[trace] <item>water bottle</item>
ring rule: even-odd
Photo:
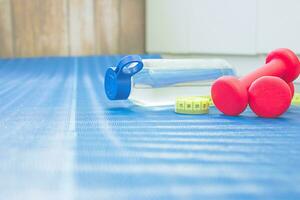
[[[210,88],[213,81],[218,78],[224,75],[233,75],[235,74],[233,69],[226,61],[218,59],[141,59],[141,57],[137,55],[130,55],[121,59],[117,66],[108,68],[105,75],[105,88],[106,96],[111,100],[124,100],[128,99],[135,104],[146,107],[174,105],[177,97],[198,96],[205,96],[210,95]]]

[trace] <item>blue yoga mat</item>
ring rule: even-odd
[[[286,199],[300,199],[300,109],[292,106],[287,113],[278,119],[264,119],[256,117],[248,110],[239,117],[226,117],[213,108],[209,115],[179,115],[174,113],[172,109],[157,110],[145,109],[132,105],[129,101],[111,102],[106,99],[103,89],[103,75],[107,67],[116,64],[120,56],[97,56],[93,57],[40,58],[28,59],[0,59],[0,199],[114,199]],[[145,56],[155,58],[159,56]]]

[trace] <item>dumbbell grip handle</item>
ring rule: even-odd
[[[248,89],[253,82],[257,79],[264,76],[275,76],[280,78],[285,74],[285,70],[286,68],[285,64],[282,60],[278,59],[273,59],[273,60],[261,67],[257,69],[243,77],[240,78],[241,83]]]

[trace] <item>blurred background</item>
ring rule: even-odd
[[[20,57],[68,55],[83,55],[133,53],[144,53],[145,49],[145,0],[0,0],[0,57]]]
[[[258,67],[264,62],[265,55],[271,50],[281,47],[290,48],[300,54],[300,16],[299,12],[300,1],[294,0],[277,1],[269,0],[144,0],[0,0],[0,57],[20,57],[68,55],[122,54],[145,53],[160,53],[167,57],[220,57],[226,59],[235,66],[241,73],[245,73],[249,68]]]

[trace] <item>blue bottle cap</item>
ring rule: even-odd
[[[130,55],[132,56],[127,56],[122,58],[118,64],[117,67],[112,67],[107,69],[105,76],[105,84],[104,82],[106,96],[111,100],[123,100],[128,99],[131,89],[131,77],[135,74],[142,70],[143,66],[142,60],[140,56],[136,55]]]

